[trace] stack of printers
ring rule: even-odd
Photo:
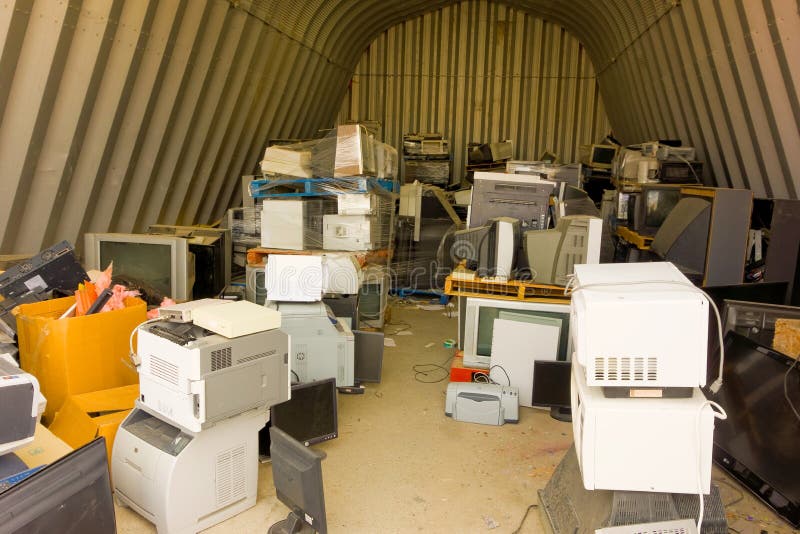
[[[19,458],[11,453],[33,441],[37,423],[45,408],[46,400],[42,395],[36,378],[20,369],[15,360],[8,354],[0,354],[0,413],[0,493],[5,488],[25,478],[36,469],[31,469]]]
[[[706,383],[708,319],[708,301],[672,263],[648,263],[576,265],[571,305],[571,317],[574,348],[571,393],[572,417],[576,453],[585,489],[709,495],[711,489],[712,441],[715,417],[725,418],[705,398],[700,388]]]
[[[344,294],[357,293],[361,284],[360,271],[354,276],[338,270],[340,277],[328,271],[323,257],[319,255],[306,256],[271,254],[266,266],[267,307],[279,311],[282,318],[282,329],[291,336],[290,352],[292,378],[301,383],[335,377],[337,387],[354,386],[354,336],[347,319],[336,317],[326,303],[322,301],[323,294],[333,292]],[[337,291],[325,291],[327,287]]]
[[[116,435],[112,456],[112,476],[117,499],[155,524],[159,533],[193,533],[210,527],[254,505],[256,498],[258,467],[258,431],[267,423],[270,406],[290,399],[288,354],[289,337],[281,328],[280,313],[246,301],[232,302],[215,299],[205,299],[160,309],[160,318],[139,325],[136,360],[140,379],[140,395],[135,408],[122,423]]]

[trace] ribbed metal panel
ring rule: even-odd
[[[698,148],[710,183],[752,188],[757,195],[796,198],[800,182],[800,40],[800,18],[796,2],[777,0],[520,0],[507,2],[436,0],[8,0],[0,4],[0,253],[32,253],[65,238],[80,246],[84,231],[142,230],[151,223],[210,223],[240,200],[239,175],[253,170],[269,137],[305,137],[334,124],[338,117],[381,119],[386,137],[395,144],[406,131],[440,129],[451,138],[457,159],[465,142],[513,138],[517,157],[531,158],[548,148],[571,160],[579,143],[600,138],[611,126],[622,141],[631,143],[662,137],[679,137]]]
[[[450,140],[455,176],[460,177],[464,166],[464,150],[468,142],[489,142],[511,139],[514,143],[514,158],[535,159],[545,150],[557,153],[564,162],[577,160],[579,144],[596,142],[610,131],[589,56],[576,38],[560,26],[500,3],[483,0],[470,0],[434,11],[392,27],[374,40],[358,63],[339,115],[339,121],[375,119],[382,122],[385,142],[399,148],[405,132],[441,132]]]

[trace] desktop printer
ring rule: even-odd
[[[41,394],[37,379],[19,368],[11,356],[3,353],[0,357],[0,407],[0,456],[7,453],[32,441],[38,420],[45,407],[45,399]]]
[[[289,334],[291,341],[291,370],[295,378],[302,383],[328,378],[335,378],[337,387],[354,386],[354,337],[347,320],[335,317],[328,306],[323,302],[268,302],[268,306],[278,309],[282,317],[282,330]]]
[[[188,430],[198,432],[221,420],[251,409],[270,406],[289,399],[290,385],[288,357],[289,336],[280,329],[267,330],[229,339],[190,323],[179,323],[160,320],[138,327],[138,346],[140,385],[140,400],[144,409],[160,415]]]
[[[459,421],[469,422],[492,425],[502,425],[506,422],[517,423],[519,418],[518,413],[519,398],[518,388],[514,387],[488,383],[462,382],[451,382],[448,386],[446,396],[445,415]]]
[[[666,262],[646,263],[589,264],[575,265],[575,283],[571,301],[571,329],[575,352],[574,359],[585,369],[588,386],[613,386],[635,388],[691,388],[705,385],[707,364],[708,301],[673,264]]]

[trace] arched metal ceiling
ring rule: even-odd
[[[374,38],[396,23],[455,2],[441,0],[7,0],[0,9],[0,253],[33,252],[64,238],[77,243],[85,231],[140,231],[152,222],[209,223],[239,201],[238,176],[253,169],[269,137],[304,137],[333,124],[356,63]],[[800,83],[800,18],[796,3],[782,0],[518,0],[505,3],[564,26],[584,45],[592,61],[612,127],[622,141],[633,142],[660,137],[680,137],[698,147],[718,183],[752,188],[758,195],[796,198],[800,163],[800,107],[797,88]]]

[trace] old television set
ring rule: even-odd
[[[189,241],[181,237],[158,235],[113,233],[86,233],[85,238],[85,262],[88,269],[104,270],[112,261],[114,265],[113,272],[115,278],[120,277],[134,285],[139,284],[160,296],[168,296],[178,301],[191,300],[194,280],[194,257],[189,250]]]
[[[596,169],[611,169],[614,159],[617,154],[617,147],[613,145],[595,144],[590,145],[585,145],[581,147],[581,162],[588,167]]]
[[[632,195],[629,204],[628,227],[641,235],[652,236],[656,233],[672,210],[681,199],[681,192],[680,187],[667,185],[646,184],[641,187],[641,193]]]
[[[576,264],[599,263],[603,220],[597,217],[579,215],[560,217],[555,229],[524,232],[523,247],[527,259],[531,277],[536,283],[565,285]]]
[[[465,259],[467,268],[474,271],[481,277],[494,277],[507,280],[511,277],[520,243],[520,221],[511,217],[498,217],[491,220],[485,226],[456,231],[451,249],[453,257],[458,260]]]
[[[195,268],[195,280],[193,288],[193,299],[217,297],[230,284],[233,252],[231,234],[230,229],[195,226],[182,226],[155,224],[149,227],[149,234],[172,235],[185,238],[189,241],[189,251],[194,254]]]
[[[336,382],[334,378],[330,378],[312,382],[297,384],[292,386],[290,399],[284,402],[271,407],[271,426],[279,428],[307,446],[313,444],[336,438],[338,434],[337,398]]]
[[[327,455],[323,452],[310,449],[277,427],[271,427],[270,432],[273,481],[278,499],[290,509],[287,518],[271,526],[268,531],[271,534],[284,534],[316,532],[320,534],[327,534],[327,525],[321,462]]]
[[[795,409],[800,409],[800,367],[794,364],[796,360],[735,332],[728,332],[725,338],[724,386],[716,394],[707,391],[708,399],[719,403],[727,411],[728,419],[717,421],[714,436],[713,458],[716,464],[749,490],[795,528],[800,527],[800,451],[796,444],[800,441],[800,424],[792,410],[791,401]]]
[[[108,467],[105,439],[100,437],[37,471],[4,491],[0,490],[0,530],[5,533],[63,532],[67,524],[72,532],[86,532],[109,533],[116,531],[116,520]]]
[[[463,345],[464,349],[463,363],[465,367],[488,369],[490,365],[495,319],[503,319],[516,321],[535,322],[547,325],[557,324],[560,328],[556,352],[553,359],[563,361],[570,359],[572,343],[570,333],[570,307],[568,303],[564,304],[533,302],[509,301],[468,297],[462,311],[465,316]]]

